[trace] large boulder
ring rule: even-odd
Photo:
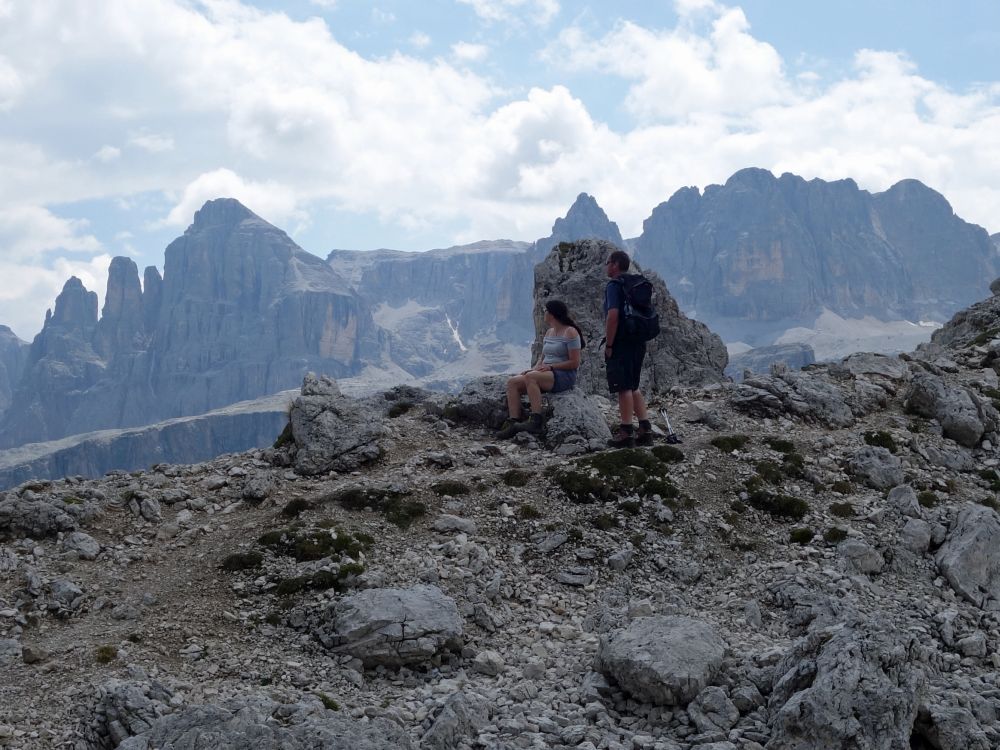
[[[876,489],[888,489],[902,484],[905,478],[900,459],[894,455],[886,448],[875,446],[865,446],[857,451],[848,462],[848,471],[867,485]]]
[[[784,372],[768,376],[755,376],[746,379],[736,388],[731,400],[732,405],[741,411],[758,416],[771,417],[786,415],[823,423],[832,427],[844,427],[853,423],[855,416],[842,389],[817,372]]]
[[[290,413],[290,423],[295,449],[294,465],[299,473],[310,475],[321,474],[330,471],[349,471],[378,458],[382,453],[380,442],[387,432],[380,416],[362,408],[357,401],[343,395],[334,380],[324,375],[318,377],[310,372],[305,378],[299,396],[293,402]]]
[[[345,598],[329,606],[323,622],[314,632],[324,647],[359,658],[365,666],[399,666],[424,662],[444,650],[461,648],[463,623],[454,600],[434,586],[419,585],[408,589],[369,589]]]
[[[597,669],[606,676],[612,678],[627,692],[639,700],[661,705],[687,705],[715,677],[722,664],[726,646],[715,627],[703,621],[684,616],[654,616],[638,618],[625,627],[601,637],[596,658]]]
[[[489,721],[490,713],[490,703],[482,696],[468,691],[464,691],[450,696],[433,716],[433,722],[421,739],[421,750],[450,750],[459,746],[462,741],[476,736]]]
[[[0,533],[8,532],[18,536],[44,537],[54,536],[59,532],[71,531],[77,528],[77,520],[59,505],[40,499],[28,499],[15,496],[0,500]]]
[[[1000,516],[990,508],[980,505],[968,504],[960,511],[936,557],[937,563],[941,573],[956,592],[980,608],[993,611],[1000,611]]]
[[[556,245],[535,269],[534,290],[534,309],[536,338],[531,354],[537,359],[545,329],[542,307],[547,299],[560,299],[568,305],[571,316],[580,327],[587,344],[583,351],[577,388],[585,393],[607,394],[603,352],[599,345],[605,330],[603,306],[604,290],[608,280],[605,274],[607,257],[619,247],[605,240],[591,239]],[[649,395],[666,391],[675,384],[689,385],[721,381],[728,358],[723,341],[703,324],[682,314],[660,277],[633,265],[629,272],[644,273],[653,285],[655,302],[660,318],[661,334],[648,344],[641,386]]]
[[[966,447],[974,447],[980,440],[985,432],[997,430],[1000,425],[1000,415],[989,402],[966,388],[950,385],[940,378],[927,372],[917,372],[906,395],[905,407],[909,411],[920,416],[937,420],[941,425],[943,435]]]
[[[546,421],[545,438],[548,445],[557,446],[572,438],[580,437],[586,441],[597,440],[603,444],[612,436],[606,420],[594,400],[596,396],[588,396],[578,389],[568,391],[548,397],[553,411]]]
[[[799,641],[774,668],[775,679],[768,705],[772,734],[767,750],[909,750],[911,732],[917,713],[923,675],[915,665],[917,644],[883,623],[867,622],[818,628]]]
[[[114,747],[120,750],[147,750],[151,748],[212,748],[218,750],[308,750],[321,747],[348,750],[379,750],[389,747],[411,750],[414,746],[403,728],[386,719],[355,720],[340,712],[327,710],[318,698],[308,697],[297,703],[279,703],[266,696],[249,694],[214,704],[193,704],[174,709],[169,705],[171,692],[156,682],[151,684],[111,681],[100,688],[92,717],[82,728],[74,750],[103,750]]]

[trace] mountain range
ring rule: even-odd
[[[985,294],[998,272],[999,237],[958,218],[942,195],[910,179],[882,193],[868,193],[849,180],[826,182],[746,168],[721,185],[682,189],[652,211],[639,237],[626,240],[591,195],[581,194],[547,237],[533,242],[497,240],[422,252],[332,250],[325,261],[300,249],[286,234],[231,198],[208,201],[182,236],[166,247],[162,276],[154,266],[140,274],[133,260],[120,257],[112,260],[103,308],[77,278],[69,279],[30,346],[0,326],[0,449],[92,431],[130,427],[199,414],[294,387],[310,369],[337,377],[348,391],[407,382],[451,390],[473,375],[520,370],[528,360],[532,336],[532,281],[535,265],[559,242],[599,238],[630,249],[643,267],[659,272],[681,308],[730,340],[757,346],[790,342],[789,331],[808,330],[820,320],[838,320],[848,329],[865,314],[875,321],[944,319]]]

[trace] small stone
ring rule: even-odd
[[[480,673],[490,676],[496,676],[503,672],[505,668],[504,662],[501,656],[494,651],[486,650],[481,652],[475,657],[473,665],[475,670]]]

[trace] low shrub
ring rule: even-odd
[[[713,446],[724,452],[729,453],[744,447],[750,440],[749,436],[740,434],[718,436],[713,438],[710,442]]]
[[[897,446],[891,434],[885,431],[866,431],[863,435],[864,442],[871,446],[886,448],[892,453],[897,453]]]
[[[112,645],[102,645],[97,648],[95,654],[96,661],[101,664],[107,664],[117,659],[118,648]]]
[[[613,515],[609,513],[602,513],[592,518],[591,522],[594,527],[600,530],[608,530],[619,526],[618,519]]]
[[[619,503],[618,508],[623,512],[629,515],[638,515],[642,507],[641,501],[635,500],[627,500]]]
[[[854,486],[850,481],[844,480],[839,480],[834,482],[830,485],[830,489],[833,491],[843,495],[852,495],[854,492]]]
[[[794,443],[788,440],[772,436],[764,437],[764,442],[773,450],[780,453],[786,454],[795,453],[795,448]]]
[[[511,469],[501,474],[501,480],[506,486],[513,487],[522,487],[526,486],[531,478],[531,473],[523,470],[515,469]]]
[[[749,493],[749,504],[756,509],[766,512],[775,518],[786,518],[796,520],[801,520],[809,510],[808,504],[802,499],[783,494],[773,493],[763,489]]]
[[[685,460],[685,456],[682,450],[673,445],[660,445],[652,448],[650,452],[661,461],[665,463],[680,463]]]
[[[824,534],[824,541],[829,544],[837,544],[847,538],[847,531],[844,529],[836,527],[830,527]]]
[[[400,401],[392,404],[387,411],[387,416],[390,418],[397,418],[409,412],[413,408],[414,404],[408,401]]]
[[[232,553],[224,558],[220,565],[221,569],[226,571],[233,572],[259,568],[263,560],[263,555],[255,551]]]
[[[811,528],[805,527],[792,529],[789,535],[789,542],[801,545],[806,545],[814,538],[815,534]]]
[[[442,480],[431,484],[431,490],[439,496],[463,496],[469,494],[470,490],[469,486],[462,482],[455,480]]]
[[[848,502],[839,502],[837,503],[832,503],[829,507],[829,512],[833,515],[839,518],[849,518],[855,516],[855,510],[853,505]]]
[[[922,507],[931,508],[936,506],[941,501],[935,492],[928,490],[919,492],[917,496],[918,502]]]
[[[519,508],[518,513],[521,518],[527,520],[532,520],[541,518],[543,514],[533,505],[529,503],[522,503]]]
[[[287,503],[280,512],[280,515],[287,518],[293,518],[310,509],[314,506],[308,500],[301,498],[296,498]]]

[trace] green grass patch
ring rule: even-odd
[[[978,502],[983,505],[992,509],[1000,514],[1000,504],[996,499],[992,498],[980,498]]]
[[[117,655],[118,651],[117,647],[110,645],[102,645],[96,648],[95,655],[96,661],[100,664],[108,664],[117,659]]]
[[[618,504],[618,508],[624,513],[634,516],[638,515],[641,511],[642,505],[641,501],[637,500],[626,500],[628,501],[623,501]]]
[[[392,404],[389,408],[386,415],[390,418],[397,418],[406,414],[413,408],[414,404],[408,401],[400,401]]]
[[[611,495],[611,487],[600,478],[578,470],[566,469],[558,469],[553,476],[553,482],[566,496],[572,502],[578,504],[588,504],[608,499]]]
[[[431,490],[439,496],[463,496],[469,494],[470,490],[469,486],[462,482],[455,480],[442,480],[431,484]]]
[[[512,469],[503,473],[501,476],[502,483],[510,487],[523,487],[527,485],[531,478],[532,474],[526,471],[517,469]]]
[[[793,442],[788,440],[772,436],[764,437],[764,441],[771,449],[783,454],[790,454],[795,452],[795,446]]]
[[[839,518],[852,518],[855,514],[855,510],[853,505],[848,502],[838,502],[836,503],[832,503],[829,507],[829,512],[833,515]]]
[[[645,497],[651,497],[657,494],[663,500],[677,499],[680,495],[680,491],[673,483],[665,479],[657,478],[650,478],[641,486],[641,494]]]
[[[341,711],[341,706],[337,701],[325,693],[318,691],[314,693],[327,710],[336,711]]]
[[[783,494],[773,493],[766,490],[757,490],[749,493],[749,503],[752,507],[767,513],[776,518],[800,520],[805,516],[809,509],[808,504],[802,499]]]
[[[999,335],[1000,335],[1000,328],[991,328],[978,334],[972,341],[972,345],[984,346]]]
[[[918,502],[922,507],[931,508],[939,504],[940,500],[938,496],[935,492],[928,490],[919,492],[917,496]]]
[[[854,486],[850,481],[844,480],[839,480],[834,482],[830,486],[831,490],[842,495],[852,495],[854,492]]]
[[[846,530],[838,527],[830,527],[824,534],[824,541],[828,544],[835,545],[847,538],[848,535]]]
[[[416,500],[406,500],[402,498],[395,498],[382,509],[387,520],[402,529],[408,528],[413,522],[427,513],[427,508],[425,504]]]
[[[544,515],[533,505],[529,503],[524,503],[519,506],[518,514],[522,519],[529,520],[541,519]]]
[[[234,572],[259,568],[263,560],[263,555],[255,551],[232,553],[222,560],[220,566],[222,570]]]
[[[884,448],[895,454],[898,448],[891,434],[886,431],[867,431],[863,433],[863,440],[867,445]]]
[[[789,538],[790,543],[805,545],[809,543],[814,538],[815,533],[811,528],[805,527],[799,527],[790,531]]]
[[[682,450],[673,445],[660,445],[652,448],[650,452],[661,461],[669,464],[676,463],[680,463],[685,460],[685,456]]]
[[[65,504],[70,505],[78,505],[83,504],[83,500],[78,497],[70,495],[70,496],[61,497],[61,501]]]
[[[713,438],[710,442],[713,446],[724,452],[729,453],[743,448],[750,440],[749,436],[740,434],[734,434],[732,435],[718,436]]]
[[[618,519],[613,514],[607,513],[603,513],[591,518],[591,524],[597,529],[606,531],[619,526]]]
[[[785,475],[781,468],[776,462],[768,460],[758,461],[755,467],[758,476],[765,482],[769,484],[779,484],[784,481]]]

